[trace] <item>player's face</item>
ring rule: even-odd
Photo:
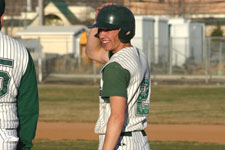
[[[99,38],[104,49],[108,51],[112,50],[115,53],[119,51],[119,50],[123,48],[123,44],[119,39],[118,35],[119,31],[119,29],[113,29],[115,30],[109,29],[111,30],[107,29],[99,29],[98,32]]]

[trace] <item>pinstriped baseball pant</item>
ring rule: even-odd
[[[120,136],[120,137],[116,146],[115,150],[150,150],[150,145],[148,139],[148,137],[146,136],[142,136],[144,135],[140,132],[142,131],[134,131],[136,132],[132,132],[132,136]],[[102,150],[103,145],[104,143],[105,135],[99,135],[99,143],[98,150]]]
[[[13,129],[13,130],[0,129],[0,150],[16,150],[19,139],[17,136],[17,130]]]

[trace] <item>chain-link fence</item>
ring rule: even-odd
[[[169,38],[167,42],[163,43],[157,42],[152,42],[152,40],[146,40],[146,42],[143,42],[142,48],[148,59],[151,70],[152,80],[157,82],[162,81],[172,80],[173,82],[184,81],[184,80],[207,83],[212,82],[225,82],[225,38],[217,37],[212,38],[207,38],[202,41],[195,43],[196,39],[178,38]],[[53,57],[42,59],[41,62],[36,61],[36,65],[38,74],[42,76],[42,81],[59,81],[64,78],[70,80],[75,79],[80,81],[85,79],[89,81],[94,81],[98,80],[101,69],[103,65],[90,60],[86,57],[78,57],[72,53],[67,55],[58,55]],[[157,39],[153,39],[156,41]]]

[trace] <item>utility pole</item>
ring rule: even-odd
[[[44,12],[43,7],[43,0],[39,0],[39,25],[42,26],[44,25],[44,21],[43,16]]]
[[[33,11],[32,10],[32,0],[27,0],[27,12]]]

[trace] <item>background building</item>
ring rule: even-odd
[[[80,55],[79,47],[80,45],[80,37],[82,29],[87,30],[87,27],[82,25],[76,25],[72,26],[65,26],[67,27],[61,26],[32,26],[18,32],[18,35],[20,35],[22,39],[39,39],[40,43],[42,46],[42,53],[55,54],[63,55],[68,54],[72,54],[77,57]]]

